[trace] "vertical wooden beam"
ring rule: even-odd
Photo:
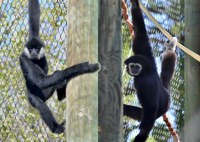
[[[97,82],[98,77],[97,73],[92,73],[94,74],[83,75],[70,81],[70,82],[67,88],[67,99],[66,104],[67,102],[66,123],[66,142],[98,142],[98,80]],[[68,0],[68,10],[67,19],[68,25],[67,40],[67,64],[68,66],[76,64],[81,62],[88,61],[96,63],[98,58],[98,2],[91,0]]]
[[[121,27],[121,0],[100,0],[100,5],[99,28],[99,46],[98,50],[99,56],[99,61],[101,65],[101,70],[99,73],[98,81],[99,83],[99,123],[99,142],[123,142],[122,125],[122,94],[121,90],[122,82],[122,62],[121,64],[122,59],[121,54],[122,54]]]
[[[196,61],[190,57],[186,55],[185,58],[185,129],[185,133],[184,141],[187,142],[200,142],[200,137],[199,133],[200,127],[199,123],[200,117],[200,63]],[[186,26],[185,31],[185,45],[198,54],[200,54],[200,15],[199,17],[200,11],[200,4],[199,0],[185,0],[185,22]]]

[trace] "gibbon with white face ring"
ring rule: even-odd
[[[141,121],[140,126],[140,130],[139,134],[135,137],[134,142],[145,142],[157,118],[165,114],[169,107],[170,101],[170,95],[168,90],[172,76],[173,71],[175,63],[172,58],[173,63],[171,63],[171,58],[165,55],[162,64],[162,68],[161,73],[163,73],[163,78],[158,75],[156,64],[153,54],[151,44],[150,46],[148,35],[145,26],[145,24],[138,0],[131,0],[132,5],[132,9],[131,9],[133,25],[134,25],[135,36],[133,40],[133,46],[132,48],[134,52],[134,56],[132,56],[125,60],[126,69],[128,74],[134,77],[134,84],[136,91],[137,96],[140,103],[142,107],[133,106],[124,104],[124,115],[140,121]],[[164,64],[168,61],[169,65]],[[164,68],[167,66],[169,69]]]
[[[30,49],[29,50],[26,46],[24,49],[24,53],[28,58],[32,60],[33,59],[39,60],[43,57],[45,56],[45,52],[44,47],[40,47],[42,48],[40,50],[34,49],[36,48]]]
[[[128,68],[130,69],[128,69],[130,73],[130,75],[135,76],[139,75],[141,73],[142,69],[142,65],[138,63],[130,63],[129,65],[128,63]]]
[[[64,121],[59,124],[54,117],[51,111],[45,102],[52,96],[55,91],[57,91],[58,100],[61,101],[66,97],[66,91],[67,83],[73,78],[80,75],[97,71],[100,68],[98,63],[94,64],[89,64],[89,62],[84,62],[70,67],[63,70],[57,70],[52,74],[48,76],[48,64],[45,55],[44,48],[45,46],[39,36],[40,9],[38,0],[29,0],[28,4],[29,20],[29,37],[27,42],[26,42],[24,50],[20,56],[20,66],[24,76],[27,90],[27,95],[29,103],[35,108],[39,111],[41,117],[45,123],[53,133],[59,133],[57,134],[63,133],[65,129],[64,126]]]

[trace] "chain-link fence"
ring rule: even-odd
[[[44,123],[40,117],[38,112],[34,108],[30,106],[27,100],[24,78],[23,78],[19,64],[19,56],[24,49],[24,45],[27,40],[28,32],[28,0],[20,0],[14,1],[8,0],[4,0],[0,9],[0,79],[0,141],[5,142],[13,142],[17,141],[21,142],[26,141],[65,141],[64,134],[59,135],[51,133],[48,127]],[[67,8],[67,0],[60,1],[56,0],[40,0],[41,10],[41,24],[40,31],[41,39],[45,42],[46,46],[45,49],[47,58],[49,65],[50,74],[57,69],[62,69],[65,67],[66,53],[66,46],[65,42],[67,37],[66,36],[66,28],[67,24],[66,20]],[[58,101],[55,94],[47,103],[57,120],[61,123],[65,118],[65,103]]]
[[[148,9],[158,21],[171,35],[178,37],[179,42],[183,42],[184,32],[183,34],[184,29],[183,16],[183,5],[181,5],[183,1],[171,0],[167,1],[157,0],[143,0],[141,1]],[[172,125],[180,134],[182,130],[183,125],[184,109],[184,98],[183,93],[184,89],[183,84],[184,83],[183,76],[183,53],[177,48],[176,52],[178,55],[173,81],[171,83],[171,87],[170,91],[171,97],[171,104],[170,109],[167,113],[169,120],[172,124]],[[154,54],[156,58],[158,73],[161,69],[161,64],[160,57],[161,53],[165,50],[163,46],[164,42],[168,40],[158,29],[148,17],[144,14],[145,22],[150,39],[151,44],[154,50]],[[152,132],[148,141],[157,142],[163,142],[170,141],[172,137],[170,134],[168,129],[162,117],[157,120]],[[139,104],[137,97],[135,94],[135,90],[133,86],[134,81],[126,72],[123,77],[124,83],[123,87],[124,101],[127,104],[134,105],[138,106]],[[124,118],[124,123],[125,141],[131,141],[136,136],[139,131],[138,127],[139,123],[135,121],[128,118]],[[123,56],[124,60],[127,58],[130,51],[131,44],[131,40],[130,33],[124,22],[122,26],[123,38]],[[125,1],[127,2],[129,9],[129,13],[131,6],[129,0]],[[131,16],[130,12],[128,16]]]
[[[4,0],[0,9],[0,141],[4,142],[21,141],[19,142],[28,141],[65,141],[64,135],[52,134],[41,119],[38,112],[28,104],[24,83],[24,80],[19,65],[19,56],[23,50],[28,34],[28,7],[27,5],[28,1],[18,0],[19,1]],[[61,69],[65,67],[66,53],[65,47],[66,35],[66,28],[67,24],[66,20],[67,10],[67,0],[60,1],[56,0],[40,0],[41,8],[41,26],[40,31],[41,39],[46,43],[46,55],[48,60],[50,73],[51,73],[57,69]],[[170,0],[164,4],[163,4],[162,0],[149,0],[148,8],[165,28],[173,35],[176,35],[181,41],[183,38],[182,31],[183,25],[181,1],[174,0]],[[172,104],[168,115],[179,133],[183,124],[183,104],[184,100],[182,95],[183,93],[183,55],[178,49],[178,61],[176,66],[176,70],[172,84],[171,90],[172,98]],[[160,63],[159,56],[163,48],[163,42],[167,40],[150,20],[145,17],[145,19],[152,44],[156,56],[158,69],[160,69]],[[161,141],[166,142],[170,135],[162,119],[157,121],[156,125],[151,133],[154,140],[161,142]],[[65,103],[57,101],[57,97],[52,97],[47,103],[50,107],[58,121],[61,122],[64,118]],[[138,128],[138,124],[131,120],[125,119],[125,140],[133,138],[137,133],[139,129],[132,129],[134,128]],[[124,59],[127,58],[130,46],[130,34],[127,28],[122,24],[124,50]],[[132,86],[133,82],[131,78],[126,74],[123,76],[125,92],[129,93],[135,90],[127,86]],[[137,99],[133,94],[126,97],[124,102],[138,105]]]

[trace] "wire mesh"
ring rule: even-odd
[[[6,142],[19,141],[65,141],[64,135],[58,135],[52,134],[40,118],[39,113],[28,104],[24,82],[19,65],[18,57],[23,50],[25,41],[26,43],[28,32],[28,24],[27,1],[19,0],[18,1],[4,0],[0,9],[0,80],[0,141]],[[66,54],[65,48],[67,20],[66,22],[67,7],[66,9],[67,1],[65,0],[61,1],[55,0],[40,0],[41,6],[41,28],[40,32],[41,38],[46,44],[46,53],[49,64],[50,74],[57,69],[61,69],[65,66]],[[173,35],[176,35],[181,41],[183,38],[183,34],[179,31],[183,31],[184,26],[182,13],[181,1],[173,0],[166,1],[160,0],[148,0],[148,8],[153,14],[156,19]],[[172,118],[174,126],[175,126],[179,133],[183,125],[183,115],[184,117],[183,107],[184,99],[182,95],[184,82],[182,69],[183,65],[183,55],[178,49],[177,51],[179,57],[171,89],[172,99],[172,103],[169,114],[170,118]],[[163,43],[166,39],[155,26],[152,22],[147,19],[145,19],[149,35],[150,35],[151,42],[158,60],[158,66],[160,66],[159,56],[163,50]],[[157,121],[157,122],[151,134],[152,134],[154,140],[159,142],[168,140],[170,136],[165,124],[161,121]],[[65,103],[58,102],[54,94],[54,97],[47,102],[59,122],[61,122],[64,118]],[[132,120],[125,118],[124,128],[125,132],[125,140],[133,138],[138,131],[138,123]],[[124,59],[127,57],[129,51],[131,38],[128,30],[126,26],[122,25],[124,49],[123,51]],[[132,79],[127,74],[122,78],[125,79],[123,87],[127,94],[130,94],[135,91],[134,88],[127,87],[127,84],[132,87]],[[124,98],[126,103],[137,105],[139,105],[135,95],[130,95]],[[128,5],[130,9],[130,4],[128,4]]]
[[[18,141],[22,142],[41,141],[65,141],[64,134],[59,135],[51,133],[49,129],[44,123],[40,117],[38,111],[31,107],[27,101],[26,90],[24,84],[24,79],[22,75],[21,70],[19,66],[19,56],[23,50],[25,42],[27,41],[28,31],[28,1],[20,0],[16,1],[10,0],[4,0],[0,9],[0,70],[0,141],[5,142],[11,142]],[[65,48],[67,20],[66,22],[67,6],[67,0],[60,1],[56,0],[40,0],[41,10],[41,20],[40,33],[41,39],[45,42],[46,46],[45,48],[46,52],[47,59],[49,64],[49,74],[56,70],[65,68],[66,52]],[[55,94],[47,103],[56,118],[60,122],[65,119],[64,113],[65,107],[65,102],[58,102]]]
[[[172,35],[178,37],[179,42],[183,42],[184,37],[183,30],[184,32],[183,13],[183,8],[182,1],[172,0],[167,1],[159,0],[142,0],[141,2],[145,5],[152,14],[165,29]],[[183,94],[184,90],[183,83],[184,85],[183,74],[183,60],[184,56],[182,52],[178,49],[175,51],[178,55],[174,76],[172,81],[170,90],[171,98],[171,106],[167,114],[172,125],[180,134],[182,130],[184,121],[183,122],[184,112],[184,99]],[[161,65],[160,56],[164,50],[163,43],[168,40],[149,19],[144,15],[146,27],[147,29],[151,44],[153,48],[155,57],[157,63],[157,67],[159,74],[161,69]],[[160,117],[156,122],[156,123],[149,137],[148,142],[153,142],[157,141],[162,142],[171,141],[171,137],[166,125]],[[139,103],[132,85],[134,80],[127,73],[123,77],[124,82],[123,85],[124,102],[127,104],[139,106]],[[133,140],[139,131],[138,127],[139,123],[135,121],[125,117],[124,120],[124,140],[125,142]],[[131,46],[131,41],[130,34],[124,22],[122,26],[123,40],[123,56],[124,60],[126,59]],[[126,0],[130,11],[131,6],[129,0]]]

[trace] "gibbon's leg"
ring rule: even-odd
[[[54,93],[56,88],[54,87],[50,87],[46,89],[44,89],[42,90],[45,97],[45,100],[48,100]]]
[[[59,85],[58,84],[66,79],[67,82],[73,78],[83,74],[90,73],[97,71],[99,68],[99,64],[90,64],[87,62],[83,63],[81,63],[70,67],[65,69],[66,70],[58,71],[55,72],[51,75],[47,76],[43,78],[41,78],[42,80],[42,84],[38,84],[39,86],[46,87],[55,85]],[[40,81],[39,83],[41,83]]]
[[[39,113],[40,113],[40,115],[46,124],[53,133],[59,133],[57,134],[63,133],[65,129],[63,125],[64,125],[64,122],[60,124],[58,124],[53,115],[51,111],[47,105],[40,99],[32,94],[29,93],[28,95],[28,99],[31,105],[37,109],[38,109]]]
[[[62,101],[66,96],[66,89],[68,81],[65,80],[61,85],[60,83],[60,87],[59,85],[56,90],[57,92],[57,96],[59,101]]]
[[[54,93],[56,89],[57,92],[57,96],[59,101],[62,101],[66,96],[66,91],[67,83],[68,83],[66,80],[60,83],[55,87],[52,87],[45,89],[42,90],[46,100],[48,100]]]
[[[66,80],[68,81],[73,78],[80,75],[87,73],[91,73],[97,71],[100,67],[98,63],[94,64],[90,64],[87,62],[82,63],[74,65],[70,67],[60,71],[55,71],[52,75],[48,75],[44,74],[42,70],[37,66],[30,61],[26,56],[27,55],[24,55],[20,56],[20,64],[24,74],[26,74],[26,79],[27,79],[34,84],[42,89],[45,89],[51,87],[55,87],[60,83]]]
[[[148,137],[149,133],[154,125],[156,118],[156,114],[157,112],[156,107],[149,107],[146,109],[144,109],[143,117],[140,125],[140,131],[139,133],[135,138],[134,142],[145,142],[145,141]]]
[[[143,112],[142,108],[134,106],[132,106],[124,104],[123,106],[124,108],[124,115],[132,118],[136,120],[141,121],[142,117],[142,110]]]

